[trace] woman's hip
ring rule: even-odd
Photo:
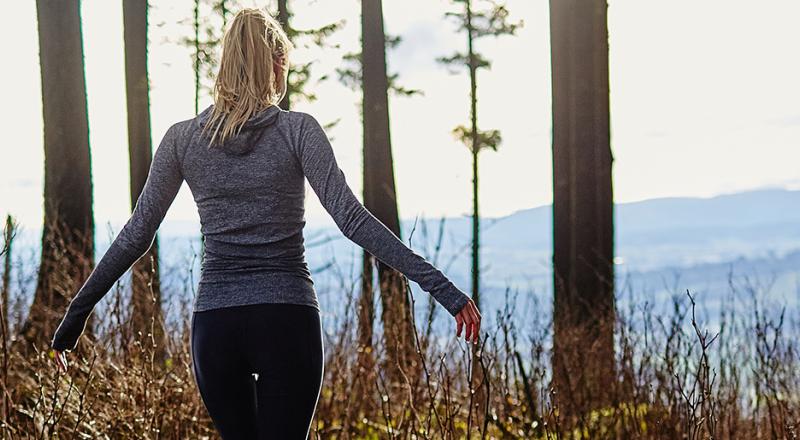
[[[245,368],[255,373],[276,374],[296,368],[305,369],[312,373],[320,369],[324,353],[322,328],[319,310],[312,306],[286,303],[262,303],[249,305],[228,307],[197,312],[192,313],[192,349],[197,355],[210,354],[217,356],[230,356],[232,361],[238,361]]]

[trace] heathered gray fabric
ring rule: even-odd
[[[72,301],[52,340],[52,347],[61,350],[73,350],[96,304],[122,275],[150,248],[157,230],[184,180],[189,186],[198,208],[205,245],[201,275],[193,306],[194,311],[259,303],[289,303],[310,305],[320,310],[316,292],[305,258],[303,230],[306,179],[345,236],[385,263],[401,272],[431,295],[454,317],[470,298],[432,264],[409,248],[361,204],[348,185],[326,134],[317,120],[310,114],[271,106],[250,119],[239,134],[221,147],[208,148],[208,137],[201,137],[200,129],[210,116],[210,106],[195,118],[179,122],[170,127],[155,152],[147,180],[131,216]]]

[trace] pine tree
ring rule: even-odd
[[[463,11],[447,11],[444,16],[456,19],[459,32],[465,32],[467,47],[467,52],[457,52],[449,56],[438,57],[437,61],[449,67],[466,67],[470,78],[470,127],[460,125],[452,130],[453,135],[468,147],[472,157],[472,187],[473,201],[472,224],[472,263],[471,267],[472,297],[477,307],[480,305],[480,262],[479,258],[480,226],[478,188],[478,153],[486,147],[496,152],[502,140],[499,130],[479,130],[477,120],[477,70],[483,68],[490,69],[491,62],[476,50],[475,45],[478,39],[489,36],[496,37],[515,34],[517,28],[523,25],[522,21],[510,23],[506,7],[492,0],[481,0],[477,3],[485,3],[488,7],[481,11],[475,10],[472,0],[452,0],[456,4],[463,4]],[[452,74],[457,70],[450,70]]]
[[[18,348],[26,352],[36,343],[40,348],[47,347],[70,301],[90,272],[94,264],[94,236],[92,180],[80,8],[79,0],[37,0],[37,9],[44,131],[44,217],[41,258],[36,289],[30,311],[21,331],[25,347]],[[86,325],[86,334],[92,334],[92,315]]]
[[[499,130],[479,130],[477,115],[477,77],[478,69],[489,69],[491,65],[490,61],[477,51],[475,45],[478,40],[485,37],[497,37],[514,34],[518,28],[524,24],[522,20],[513,23],[509,21],[509,13],[505,6],[492,0],[483,0],[477,1],[485,8],[477,10],[471,0],[452,0],[454,4],[463,4],[463,11],[446,11],[445,16],[456,20],[459,32],[465,32],[467,52],[456,52],[449,56],[438,57],[437,61],[449,67],[466,67],[469,75],[470,83],[470,126],[459,125],[452,130],[453,135],[470,150],[472,161],[472,191],[473,199],[472,222],[471,271],[472,299],[480,309],[480,216],[479,209],[478,160],[480,151],[487,148],[496,152],[502,140]],[[473,357],[471,382],[473,387],[477,389],[474,403],[477,407],[477,414],[482,414],[489,397],[485,384],[480,354],[480,345],[471,344]],[[487,417],[484,421],[484,426],[489,422]]]
[[[149,83],[147,66],[148,38],[148,7],[147,0],[123,0],[123,9],[126,88],[130,174],[131,209],[134,209],[146,181],[151,163],[152,155],[149,96]],[[152,334],[152,339],[156,345],[156,352],[161,360],[166,360],[166,338],[163,319],[158,258],[159,241],[157,236],[147,253],[132,266],[132,282],[130,326],[135,338],[150,341],[148,334]]]
[[[395,48],[401,41],[400,37],[387,35],[384,31],[382,1],[361,1],[362,48],[361,52],[351,52],[344,55],[345,66],[336,69],[340,82],[354,90],[362,90],[363,96],[360,108],[363,125],[363,198],[365,207],[397,236],[402,237],[398,212],[389,121],[388,94],[407,96],[422,94],[421,90],[406,88],[398,84],[398,73],[388,74],[386,63],[386,51]],[[376,270],[382,307],[383,338],[387,351],[384,368],[389,373],[391,382],[398,382],[401,376],[397,364],[408,374],[413,372],[415,355],[412,323],[410,317],[411,305],[406,293],[403,275],[363,250],[362,282],[358,308],[359,312],[358,334],[360,359],[359,364],[364,371],[371,371],[374,364],[373,329],[375,315],[373,278]]]
[[[553,149],[554,329],[553,373],[559,407],[566,414],[585,414],[589,407],[609,403],[608,385],[614,378],[614,304],[612,154],[610,146],[607,9],[606,0],[550,0],[553,121]]]

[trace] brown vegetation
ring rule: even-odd
[[[640,299],[629,288],[619,302],[632,304],[617,311],[616,338],[616,379],[607,381],[612,404],[569,418],[558,410],[569,396],[557,396],[550,387],[552,324],[534,301],[530,320],[516,323],[512,313],[519,294],[505,294],[505,307],[490,318],[486,312],[478,364],[474,364],[470,348],[451,333],[439,335],[425,322],[416,322],[415,345],[420,348],[414,374],[405,374],[401,383],[390,384],[384,368],[358,366],[357,284],[341,278],[345,305],[340,316],[325,315],[325,381],[313,427],[313,438],[466,438],[530,438],[795,438],[800,428],[798,353],[795,340],[800,316],[795,309],[772,309],[762,304],[759,284],[746,280],[738,284],[732,276],[729,297],[718,316],[718,332],[705,331],[695,298],[685,292],[674,295],[669,313],[658,313],[654,304]],[[106,300],[109,312],[94,335],[84,334],[76,352],[70,354],[70,370],[66,375],[57,373],[49,349],[41,345],[28,357],[10,349],[4,340],[2,388],[7,402],[3,414],[2,438],[217,438],[192,378],[188,323],[190,309],[184,299],[179,320],[167,323],[169,359],[159,364],[152,338],[124,331],[128,307],[124,303],[125,286],[119,282]],[[469,392],[472,368],[478,368],[486,379],[485,394]],[[184,286],[167,286],[168,293],[186,299],[190,276]],[[21,324],[19,315],[9,318],[10,335],[15,335]],[[385,356],[385,344],[376,343],[374,355],[380,362]],[[31,292],[12,291],[11,300],[19,301]],[[477,395],[488,395],[487,405],[475,405]],[[17,265],[19,279],[36,274],[25,274],[25,265]],[[419,300],[407,288],[411,301]],[[441,312],[438,319],[451,319]]]

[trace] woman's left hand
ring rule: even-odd
[[[59,371],[66,373],[68,368],[68,364],[65,352],[58,350],[54,350],[55,357],[56,367]]]
[[[462,328],[466,327],[465,338],[466,341],[478,344],[480,331],[481,315],[473,300],[470,298],[459,313],[455,317],[457,324],[457,330],[456,334],[459,338],[462,332]]]

